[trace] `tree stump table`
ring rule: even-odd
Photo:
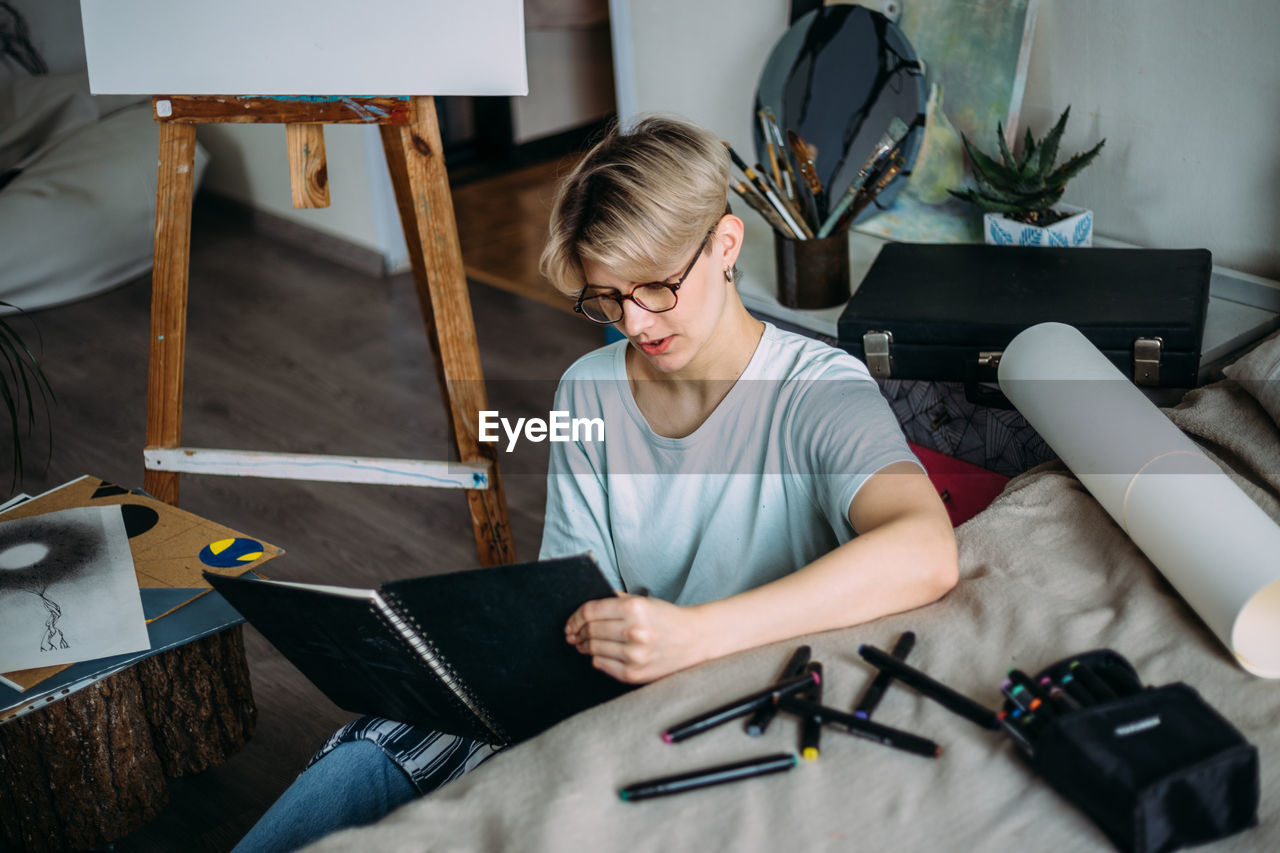
[[[257,719],[240,626],[148,658],[31,713],[0,724],[0,850],[55,851],[88,849],[124,837],[155,817],[168,802],[167,779],[198,772],[218,764],[240,749],[252,734]]]

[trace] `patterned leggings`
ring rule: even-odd
[[[470,771],[497,753],[502,748],[470,739],[377,717],[364,716],[349,723],[333,733],[308,763],[308,769],[340,744],[363,740],[372,741],[406,774],[421,794],[427,794]]]

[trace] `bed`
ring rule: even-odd
[[[1107,850],[1112,846],[1091,822],[1032,774],[1010,743],[898,685],[887,691],[874,719],[933,738],[945,751],[933,761],[825,730],[820,759],[802,762],[791,772],[644,802],[621,802],[617,790],[636,781],[768,753],[797,751],[799,724],[784,715],[759,739],[749,738],[737,722],[672,746],[658,738],[664,727],[772,682],[799,641],[808,643],[825,666],[825,704],[849,709],[874,673],[855,652],[861,642],[888,648],[905,629],[919,637],[909,662],[993,708],[1000,703],[999,683],[1010,666],[1032,672],[1066,655],[1106,646],[1128,657],[1148,685],[1183,681],[1195,688],[1259,749],[1262,792],[1258,826],[1218,843],[1213,850],[1280,850],[1280,797],[1275,776],[1280,756],[1280,684],[1247,674],[1061,462],[1049,462],[1015,478],[989,508],[958,528],[962,581],[946,598],[922,610],[754,650],[685,671],[579,715],[499,755],[473,773],[373,825],[330,836],[308,850],[470,851],[512,849],[525,851],[834,850],[997,850],[1030,843],[1047,850]],[[1233,378],[1191,392],[1167,415],[1206,450],[1270,517],[1280,523],[1280,338],[1276,335],[1236,365]]]

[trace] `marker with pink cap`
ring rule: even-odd
[[[748,695],[674,726],[661,734],[665,743],[673,743],[683,740],[732,720],[746,715],[767,704],[778,704],[782,698],[800,692],[821,682],[821,675],[816,671],[810,671],[790,679],[781,681],[768,688]]]

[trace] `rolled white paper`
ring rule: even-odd
[[[998,369],[1000,389],[1246,669],[1261,677],[1280,678],[1280,528],[1073,326],[1046,322],[1021,332],[1004,351]]]

